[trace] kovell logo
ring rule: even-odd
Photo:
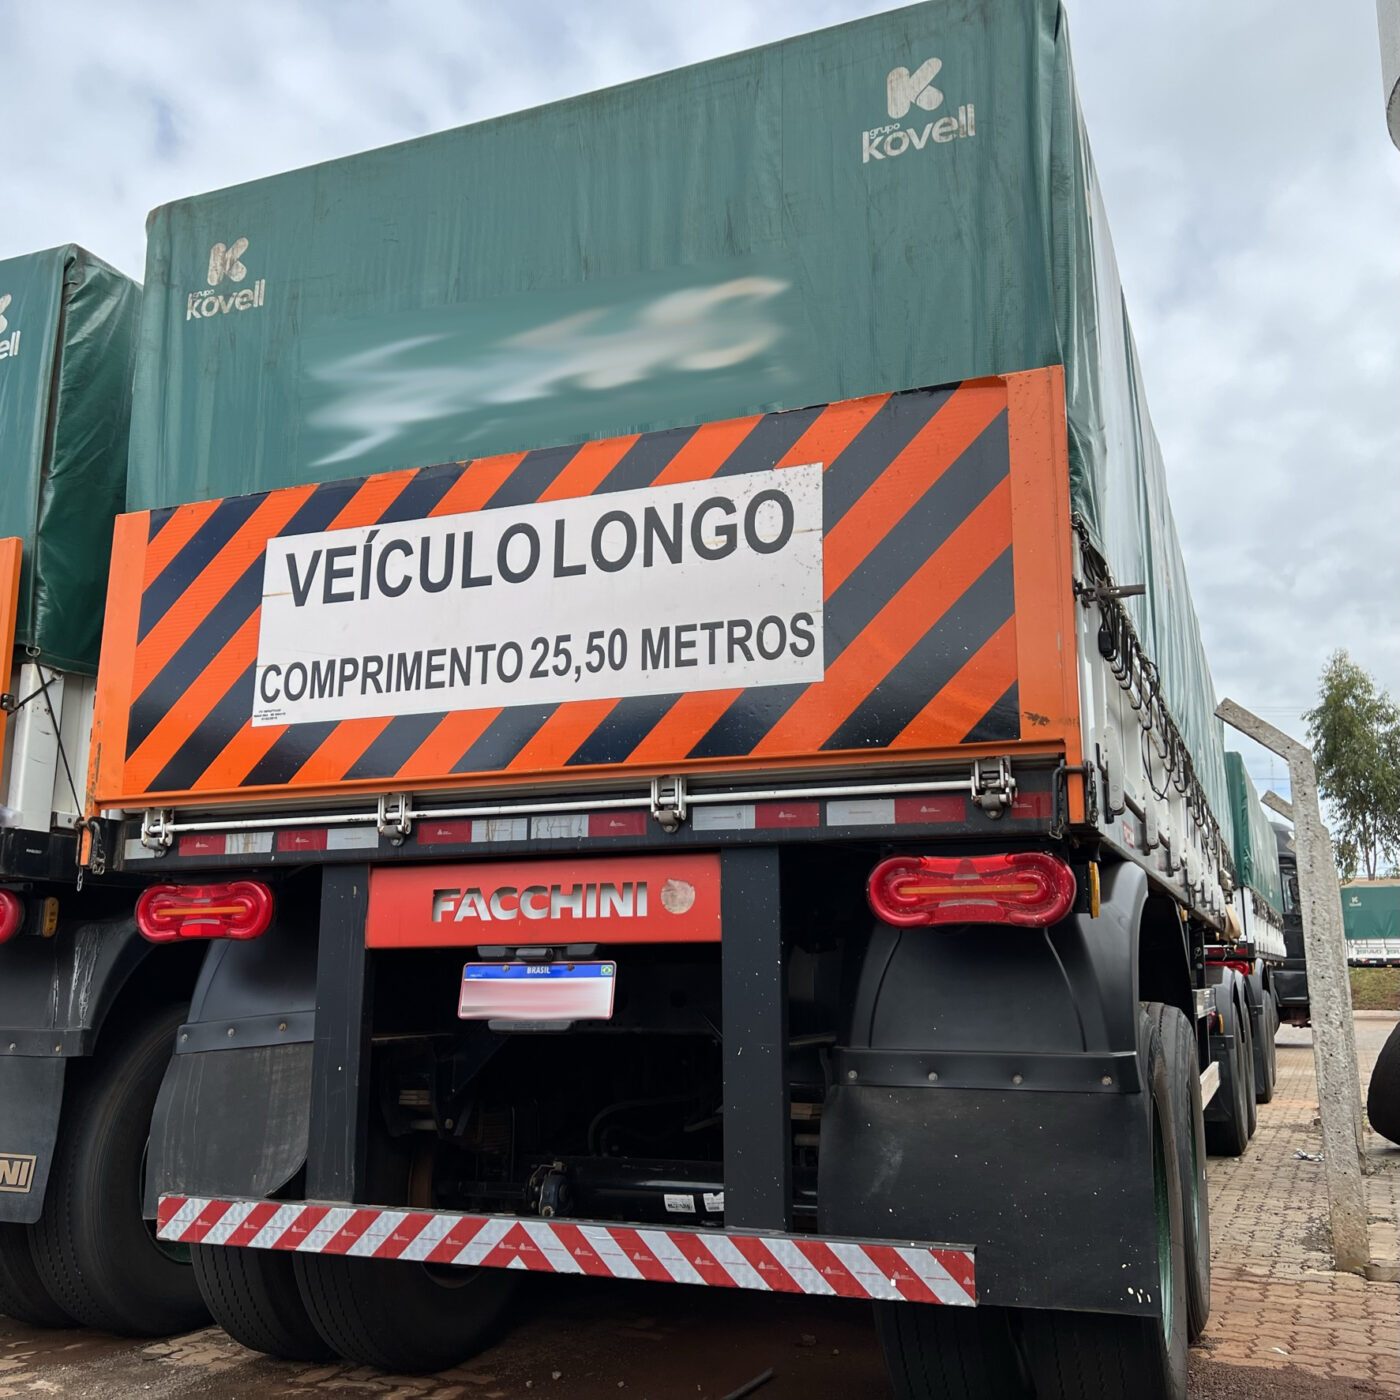
[[[186,320],[206,319],[234,311],[244,311],[262,306],[265,298],[265,279],[257,279],[251,285],[227,292],[218,291],[223,283],[241,284],[248,277],[248,269],[241,260],[250,245],[247,237],[239,237],[230,243],[216,242],[210,249],[206,279],[209,290],[201,290],[188,294]]]
[[[4,313],[10,306],[13,296],[7,293],[0,296],[0,359],[10,358],[17,354],[19,348],[21,333],[18,328],[7,334],[9,323]]]
[[[909,115],[936,111],[944,104],[945,94],[932,82],[943,70],[943,61],[937,57],[929,57],[912,70],[902,65],[891,69],[886,77],[886,108],[891,124],[867,130],[862,134],[862,164],[895,159],[911,150],[922,151],[931,143],[942,145],[955,140],[976,137],[975,109],[972,103],[961,105],[952,113],[924,122],[908,122]]]

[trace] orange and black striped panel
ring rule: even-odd
[[[894,758],[962,744],[1009,744],[1021,738],[1008,382],[996,378],[722,422],[152,511],[120,523],[98,701],[98,742],[124,755],[119,766],[108,752],[95,769],[96,798],[107,805],[345,787],[446,788],[468,779],[558,776],[623,765],[632,772],[836,761],[843,753]],[[270,538],[766,471],[813,462],[823,463],[824,679],[811,683],[258,727],[251,726],[264,550]]]

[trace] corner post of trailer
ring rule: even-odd
[[[725,1220],[727,1228],[790,1231],[792,1227],[791,1188],[790,1097],[787,1073],[788,1023],[785,968],[782,941],[779,850],[769,847],[726,849],[721,856],[721,951]]]
[[[1227,698],[1217,706],[1217,717],[1286,760],[1289,768],[1308,978],[1334,1260],[1337,1271],[1368,1274],[1370,1261],[1364,1181],[1365,1156],[1361,1128],[1360,1083],[1343,934],[1340,888],[1328,832],[1321,819],[1315,767],[1310,749]]]
[[[372,982],[365,935],[368,910],[369,869],[367,865],[325,865],[322,878],[306,1190],[307,1199],[350,1202],[364,1199],[370,1071],[370,1029]]]

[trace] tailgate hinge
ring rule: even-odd
[[[148,849],[163,853],[173,845],[174,833],[172,829],[173,809],[147,809],[143,816],[141,832],[141,844]]]
[[[384,794],[378,798],[377,825],[378,833],[397,845],[402,843],[412,831],[411,794],[401,792],[392,795]]]
[[[972,779],[972,799],[990,818],[999,818],[1010,808],[1016,793],[1016,783],[1008,757],[1000,756],[989,760],[978,759],[974,761]]]
[[[682,775],[665,778],[653,778],[651,786],[650,812],[662,829],[669,833],[676,831],[685,820],[687,813],[687,795],[686,780]]]

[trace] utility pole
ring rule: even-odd
[[[1367,1276],[1370,1262],[1365,1191],[1360,1085],[1338,878],[1329,833],[1322,823],[1313,755],[1307,747],[1227,698],[1217,706],[1217,717],[1286,760],[1289,769],[1311,1018],[1335,1269]]]

